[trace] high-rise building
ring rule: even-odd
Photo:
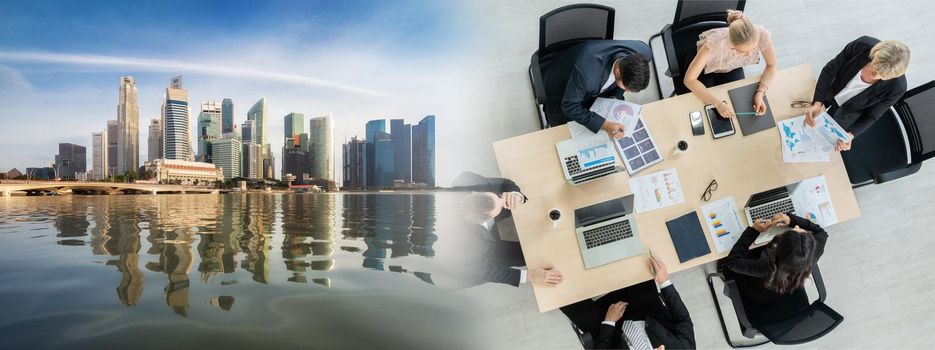
[[[412,144],[411,125],[405,123],[403,119],[391,119],[391,136],[394,150],[395,166],[394,165],[395,173],[394,180],[402,180],[407,183],[412,182]]]
[[[288,173],[298,178],[303,178],[304,176],[309,174],[310,162],[308,151],[297,145],[293,147],[283,147],[282,152],[282,162],[281,175],[284,179]]]
[[[246,178],[255,179],[261,178],[263,161],[262,152],[263,150],[261,145],[253,143],[243,143],[242,147],[243,147],[241,162],[242,168],[241,176]]]
[[[366,182],[367,166],[366,158],[367,142],[364,140],[360,140],[355,136],[342,146],[343,162],[343,183],[342,187],[350,189],[362,189],[368,187],[368,183]]]
[[[255,121],[251,120],[246,120],[243,124],[241,128],[241,142],[244,144],[257,144],[255,137]]]
[[[164,133],[161,118],[156,118],[151,120],[148,130],[148,161],[152,161],[156,159],[163,159],[164,145],[163,139]]]
[[[412,181],[416,183],[424,183],[429,187],[435,187],[435,115],[428,115],[421,120],[417,125],[412,126]]]
[[[298,145],[299,141],[298,139],[300,134],[304,133],[304,114],[294,112],[287,114],[284,118],[284,138],[286,147],[292,147]]]
[[[374,172],[376,180],[373,186],[387,188],[392,187],[395,174],[395,151],[392,142],[391,135],[384,132],[377,132],[374,137],[374,161],[375,167]]]
[[[191,145],[188,98],[188,92],[182,88],[182,81],[181,76],[176,76],[171,79],[169,88],[167,86],[163,107],[162,106],[163,114],[164,142],[165,146],[164,155],[164,159],[177,160],[190,160],[191,150]]]
[[[233,119],[233,110],[234,106],[231,99],[225,98],[222,102],[222,134],[234,133],[235,125]]]
[[[292,112],[284,116],[284,145],[282,149],[282,162],[281,175],[284,179],[287,173],[299,178],[310,173],[310,159],[308,147],[308,136],[304,131],[304,114]]]
[[[268,122],[267,106],[265,98],[260,98],[249,110],[247,116],[247,120],[251,120],[254,121],[255,133],[254,142],[261,145],[266,145],[268,142]]]
[[[377,133],[386,131],[386,120],[371,120],[366,123],[366,137],[365,141],[367,142],[366,157],[366,181],[368,187],[377,185],[376,176],[375,157],[376,153],[374,147]]]
[[[117,121],[118,125],[117,140],[117,174],[123,174],[130,171],[136,172],[139,165],[139,109],[137,97],[137,90],[134,78],[130,76],[121,77],[121,83],[119,89],[117,112]]]
[[[262,158],[262,178],[267,179],[271,179],[275,178],[274,173],[274,169],[275,159],[272,155],[268,147],[263,147],[262,154],[266,154]]]
[[[107,147],[108,146],[107,132],[92,132],[92,180],[102,180],[109,177],[107,170],[108,170]]]
[[[108,120],[106,132],[107,134],[107,155],[108,177],[118,175],[117,170],[117,166],[118,160],[117,155],[118,143],[117,145],[118,124],[117,120]]]
[[[82,173],[86,172],[87,159],[86,154],[86,147],[69,143],[59,143],[59,154],[55,156],[55,163],[54,167],[58,177],[62,179],[71,180],[76,179],[76,173]]]
[[[198,119],[198,151],[197,160],[203,162],[211,162],[212,158],[210,141],[220,139],[222,132],[222,105],[215,101],[204,101],[201,105],[201,110]]]
[[[333,119],[330,113],[324,116],[310,119],[310,123],[309,134],[311,166],[311,170],[310,175],[314,178],[334,181],[334,160]]]
[[[225,180],[229,180],[235,177],[240,177],[242,166],[241,162],[242,144],[236,139],[217,139],[209,140],[212,152],[212,163],[216,165],[222,169]]]

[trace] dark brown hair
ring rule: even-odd
[[[766,288],[781,294],[787,294],[802,287],[811,273],[812,266],[815,264],[816,242],[811,232],[801,233],[793,230],[789,230],[774,238],[767,252],[769,263],[769,275],[764,283]]]

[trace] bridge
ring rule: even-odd
[[[220,193],[218,189],[205,187],[162,184],[130,183],[84,182],[50,181],[26,181],[15,182],[4,180],[0,185],[0,193],[4,196],[10,196],[15,193],[22,194],[51,193],[62,194],[70,193],[91,194],[172,194],[203,193],[215,194]]]

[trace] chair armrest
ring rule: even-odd
[[[668,24],[661,30],[664,48],[668,66],[667,75],[674,78],[682,75],[681,72],[676,55],[674,46],[674,42],[672,38],[672,24]]]
[[[529,71],[531,81],[535,100],[539,104],[545,104],[546,100],[546,96],[542,79],[539,62],[539,55],[538,51],[532,55],[531,60]]]
[[[885,173],[879,174],[874,178],[874,183],[881,183],[893,180],[913,174],[919,171],[921,167],[921,163],[917,163],[906,167],[906,168],[901,169]]]
[[[724,287],[735,311],[738,321],[744,330],[744,336],[748,338],[752,338],[756,335],[756,330],[748,320],[742,301],[740,299],[740,293],[735,281],[731,280],[726,280],[722,273],[710,273],[708,276],[709,283],[712,278],[716,277],[721,279],[724,283]]]
[[[820,271],[816,261],[816,263],[813,267],[811,272],[813,280],[814,281],[819,294],[819,301],[824,302],[827,296],[827,292],[821,275]]]

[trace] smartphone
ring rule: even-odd
[[[690,113],[690,118],[692,129],[692,134],[696,136],[705,134],[705,131],[701,112],[695,111]]]
[[[721,117],[714,105],[706,105],[705,110],[712,132],[713,139],[716,139],[732,135],[736,132],[733,124],[732,119]]]

